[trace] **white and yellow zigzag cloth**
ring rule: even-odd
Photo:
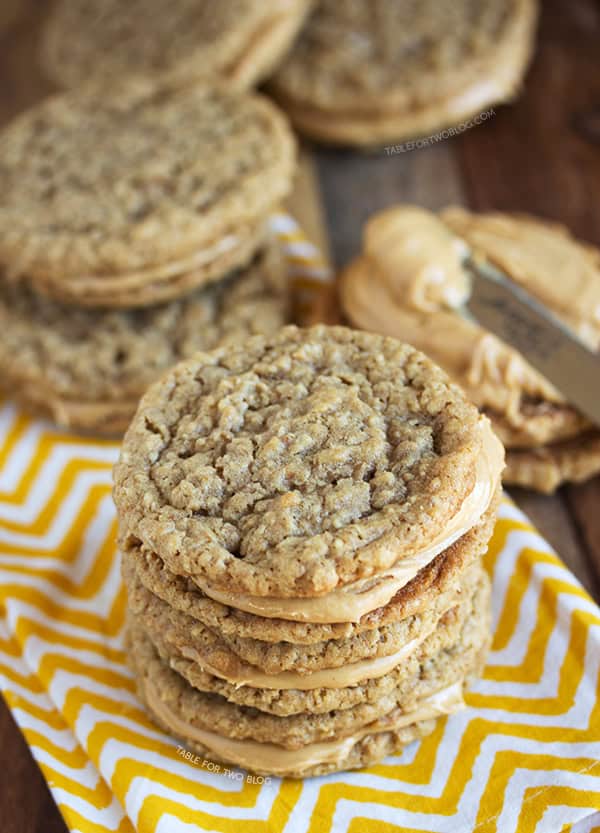
[[[44,774],[69,828],[82,833],[192,833],[197,830],[233,833],[385,833],[391,831],[587,833],[600,830],[600,610],[513,505],[505,500],[485,564],[494,581],[494,643],[483,678],[471,687],[466,710],[438,723],[435,733],[371,769],[298,781],[274,779],[261,784],[238,772],[231,777],[204,761],[186,761],[174,742],[150,723],[138,701],[121,651],[125,601],[115,549],[115,516],[110,494],[112,465],[118,453],[117,444],[77,438],[24,415],[7,403],[0,408],[0,684],[5,697]],[[308,292],[328,278],[325,268],[289,218],[281,214],[273,221],[293,264],[293,274]]]

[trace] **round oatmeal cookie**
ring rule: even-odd
[[[292,643],[287,641],[269,642],[246,637],[228,636],[210,628],[188,615],[171,607],[144,587],[136,574],[134,565],[124,561],[123,571],[128,593],[128,608],[135,618],[153,638],[160,638],[172,653],[195,660],[206,669],[210,668],[225,678],[243,675],[245,668],[274,676],[287,671],[310,678],[313,672],[340,668],[359,661],[392,656],[403,649],[408,650],[427,634],[433,631],[442,615],[461,600],[465,593],[470,593],[481,569],[478,564],[471,567],[461,579],[454,594],[439,594],[433,602],[419,613],[396,622],[361,632],[353,637],[314,643],[310,645]]]
[[[489,581],[485,573],[481,572],[468,596],[442,615],[434,631],[394,669],[381,676],[363,680],[341,688],[325,686],[312,689],[287,689],[262,688],[230,682],[203,669],[198,662],[175,653],[171,645],[167,644],[163,634],[144,631],[164,660],[193,687],[208,694],[217,695],[232,703],[249,707],[267,713],[285,717],[305,713],[316,715],[336,710],[350,709],[363,704],[375,704],[396,689],[404,698],[410,697],[415,675],[435,657],[447,652],[452,656],[451,667],[460,664],[469,647],[476,646],[478,651],[487,639],[489,628]],[[130,615],[130,621],[137,627],[142,627],[134,615]]]
[[[320,596],[347,582],[366,578],[427,546],[456,514],[475,485],[477,459],[483,448],[483,429],[478,412],[438,368],[419,352],[399,341],[337,327],[320,326],[306,330],[288,326],[273,336],[252,338],[243,345],[199,354],[178,366],[147,392],[127,433],[115,471],[114,496],[123,530],[160,556],[169,569],[226,592],[285,598]]]
[[[132,307],[160,303],[218,279],[249,262],[264,240],[266,217],[289,191],[294,168],[295,144],[284,118],[267,99],[253,95],[240,95],[196,85],[179,90],[155,88],[144,80],[114,86],[109,97],[101,86],[91,85],[47,99],[17,118],[0,133],[0,178],[4,193],[0,209],[0,266],[10,280],[29,279],[33,289],[63,302],[96,307]]]
[[[160,691],[160,699],[170,705],[187,702],[188,707],[183,713],[190,722],[232,738],[276,743],[288,749],[299,749],[308,744],[343,737],[398,708],[408,711],[416,707],[423,698],[469,677],[480,662],[482,651],[489,641],[486,628],[481,626],[488,615],[484,608],[477,608],[478,629],[465,621],[462,631],[454,634],[453,646],[441,645],[418,662],[414,663],[397,683],[378,693],[378,696],[316,713],[309,709],[285,716],[264,713],[259,709],[237,705],[218,695],[200,691],[191,686],[181,674],[182,663],[177,661],[169,667],[143,629],[131,623],[129,631],[129,657],[135,673],[141,683],[147,676]],[[161,690],[160,677],[172,683]]]
[[[494,527],[500,494],[498,490],[487,512],[469,532],[437,556],[397,593],[389,603],[366,614],[358,622],[328,623],[310,623],[257,616],[220,603],[203,594],[191,579],[175,574],[168,569],[157,555],[125,536],[121,543],[123,567],[128,587],[139,581],[143,586],[173,609],[186,614],[228,640],[247,638],[274,644],[283,641],[307,646],[345,639],[357,642],[360,635],[417,616],[431,608],[449,606],[452,599],[460,593],[462,578],[485,552]]]
[[[180,0],[174,5],[159,0],[101,0],[59,0],[47,25],[42,45],[42,62],[50,77],[63,86],[73,87],[90,78],[111,82],[138,74],[180,85],[219,80],[238,89],[248,88],[269,74],[288,49],[313,4],[313,0],[227,0],[221,3],[210,0]]]
[[[321,141],[353,145],[375,145],[418,136],[455,125],[481,113],[491,105],[512,98],[518,90],[532,53],[538,5],[536,0],[485,0],[475,3],[470,0],[354,0],[323,0],[316,8],[296,42],[272,80],[271,89],[299,130]]]
[[[252,334],[274,332],[290,320],[292,314],[284,256],[276,242],[272,240],[255,258],[252,263],[228,278],[161,305],[131,310],[96,310],[73,307],[35,294],[24,282],[0,281],[0,371],[3,387],[28,407],[66,427],[111,434],[124,431],[135,412],[139,399],[150,383],[175,363],[199,350],[243,340]]]

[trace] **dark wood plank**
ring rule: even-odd
[[[496,116],[481,127],[463,134],[457,144],[463,180],[469,204],[480,210],[526,211],[564,223],[579,237],[600,246],[600,71],[598,57],[600,38],[600,5],[594,0],[573,0],[566,4],[559,0],[547,0],[542,5],[538,48],[521,96],[510,106],[496,108]],[[544,498],[516,489],[515,498],[589,590],[599,599],[600,553],[600,529],[596,515],[600,508],[600,477],[581,487],[564,487],[554,498]]]
[[[321,190],[314,158],[309,147],[301,144],[298,161],[298,169],[295,177],[293,191],[286,201],[286,208],[296,219],[302,228],[305,235],[314,245],[318,247],[326,262],[331,262],[331,257],[329,235],[326,223]]]
[[[461,136],[458,144],[465,184],[470,204],[480,210],[524,210],[565,223],[575,234],[600,245],[600,201],[597,196],[600,183],[600,70],[598,52],[600,40],[600,5],[594,0],[545,0],[542,9],[538,48],[522,94],[513,105],[496,108],[496,116],[479,129],[470,130]]]
[[[25,109],[55,89],[52,83],[45,78],[39,65],[38,52],[39,36],[50,6],[49,0],[21,0],[22,7],[19,16],[9,27],[0,32],[0,124],[5,123],[19,112]]]
[[[588,556],[586,542],[582,537],[580,526],[573,510],[573,505],[565,497],[564,491],[557,495],[549,496],[522,489],[514,489],[509,491],[514,500],[549,542],[591,595],[596,599],[600,598],[600,562],[593,564]],[[591,517],[590,507],[580,506],[586,519]]]
[[[581,539],[588,552],[590,561],[594,569],[597,579],[600,575],[600,478],[598,477],[586,483],[571,486],[565,491],[572,515],[576,521]]]
[[[67,828],[53,800],[46,783],[4,701],[0,697],[0,769],[2,773],[0,792],[0,827],[3,833],[66,833]],[[0,124],[7,122],[10,118],[53,90],[52,85],[44,79],[38,64],[37,49],[40,28],[49,4],[40,0],[20,0],[21,7],[18,14],[7,27],[0,30]]]
[[[2,833],[66,833],[67,828],[54,802],[44,779],[32,756],[24,739],[5,704],[0,697],[0,765],[1,779],[0,802],[0,816]]]
[[[369,155],[347,151],[318,148],[314,149],[324,199],[333,259],[338,268],[348,262],[360,249],[362,226],[371,214],[399,202],[414,202],[434,210],[449,203],[463,202],[463,194],[458,166],[452,152],[454,141],[449,141],[420,150],[387,156],[383,150]]]

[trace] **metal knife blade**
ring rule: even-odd
[[[472,256],[466,259],[465,265],[471,277],[471,294],[466,306],[467,313],[486,329],[514,348],[564,395],[565,399],[600,427],[600,355],[589,350],[541,303],[520,286],[509,280],[499,269]]]

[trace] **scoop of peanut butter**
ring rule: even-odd
[[[519,353],[456,311],[469,295],[469,277],[462,263],[470,250],[489,260],[545,304],[592,349],[600,347],[600,253],[574,239],[560,227],[526,217],[496,214],[473,214],[459,208],[449,208],[438,215],[416,206],[399,206],[375,215],[365,227],[363,254],[345,271],[340,295],[347,314],[355,324],[408,341],[432,357],[463,386],[477,404],[505,417],[516,428],[526,419],[521,406],[524,398],[564,404],[564,399],[556,389],[524,360]]]

